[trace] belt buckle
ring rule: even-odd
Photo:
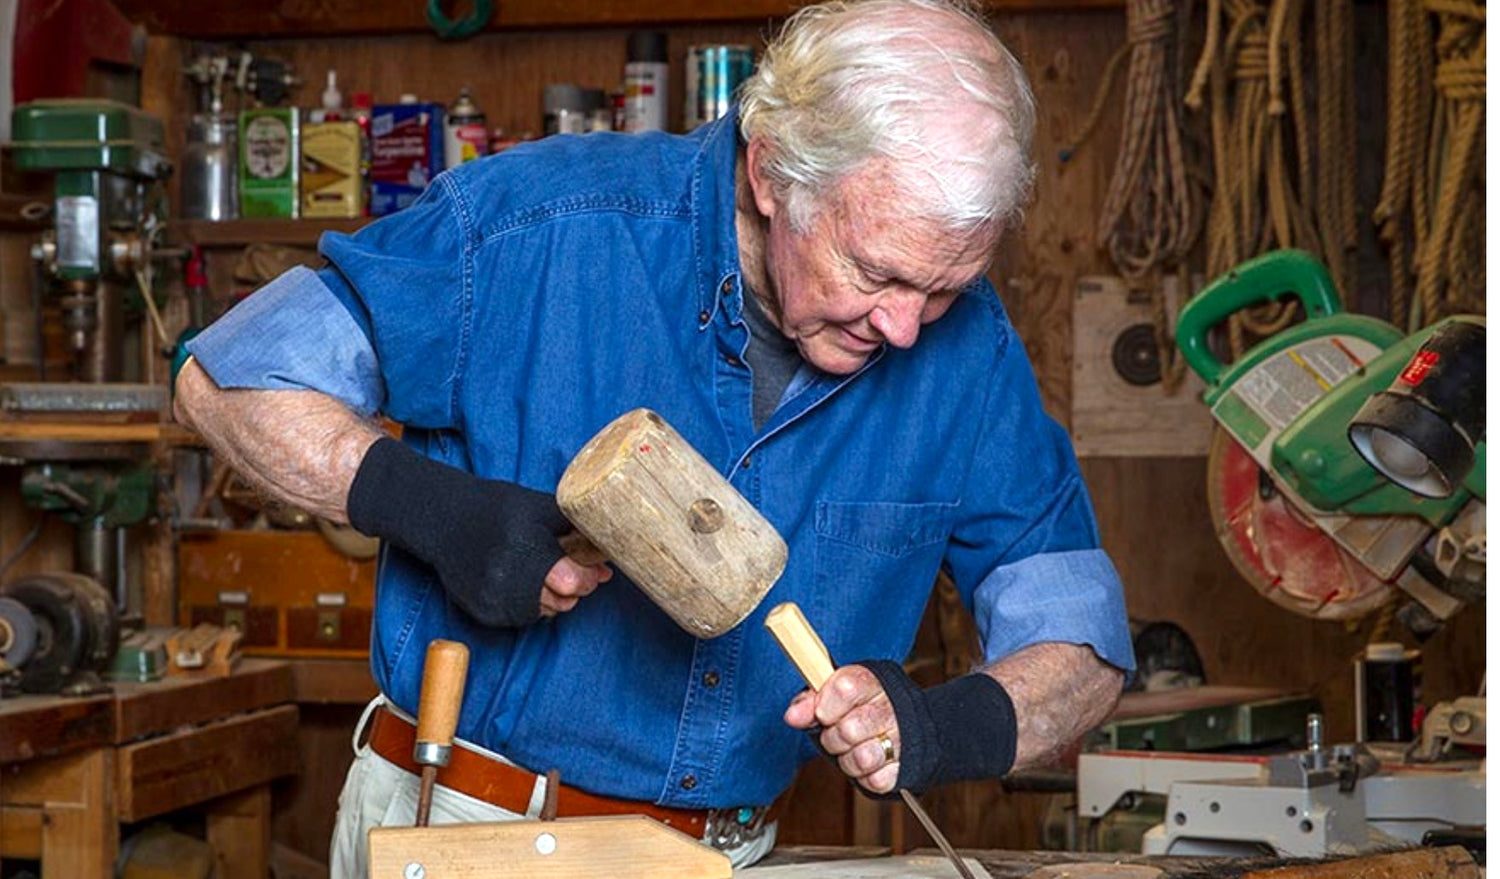
[[[768,807],[743,807],[736,809],[710,809],[706,815],[704,840],[712,847],[721,851],[728,851],[758,839],[764,834]]]

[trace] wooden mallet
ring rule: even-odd
[[[773,526],[700,454],[656,412],[636,408],[604,427],[579,451],[562,476],[556,491],[558,506],[586,540],[563,538],[564,551],[580,563],[597,564],[607,557],[682,628],[697,638],[712,638],[731,630],[755,609],[780,576],[787,561],[787,546]]]

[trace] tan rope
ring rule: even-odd
[[[1433,81],[1438,101],[1433,117],[1434,135],[1429,167],[1435,201],[1430,208],[1431,224],[1418,250],[1416,292],[1407,326],[1412,330],[1452,313],[1484,312],[1484,288],[1456,284],[1461,278],[1482,280],[1482,274],[1454,272],[1457,252],[1467,250],[1472,260],[1476,224],[1482,237],[1483,211],[1473,209],[1473,201],[1484,202],[1481,165],[1484,159],[1485,83],[1484,61],[1486,41],[1484,7],[1476,0],[1428,0],[1424,8],[1439,15],[1439,29],[1435,47],[1436,67]]]
[[[1098,245],[1107,252],[1118,272],[1132,287],[1151,291],[1157,322],[1157,343],[1163,369],[1163,390],[1170,395],[1180,384],[1185,365],[1177,359],[1168,328],[1172,322],[1160,290],[1161,275],[1180,265],[1192,249],[1203,227],[1203,194],[1198,180],[1190,173],[1177,100],[1180,81],[1180,10],[1175,0],[1127,0],[1127,43],[1110,59],[1082,129],[1060,156],[1067,162],[1096,127],[1123,63],[1128,58],[1121,139],[1097,231]]]
[[[1312,11],[1314,30],[1305,41],[1301,24],[1307,16],[1306,0],[1208,0],[1207,37],[1184,103],[1192,109],[1208,103],[1215,180],[1206,233],[1208,272],[1217,276],[1269,248],[1303,248],[1326,260],[1340,294],[1353,284],[1353,259],[1357,243],[1355,204],[1357,163],[1352,72],[1352,0],[1319,0]],[[1230,321],[1230,348],[1237,355],[1251,339],[1280,331],[1297,316],[1293,305],[1275,305],[1243,311]]]

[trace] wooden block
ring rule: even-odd
[[[1294,865],[1245,873],[1242,879],[1479,879],[1484,874],[1465,849],[1459,847],[1422,848],[1312,864]]]
[[[412,875],[409,864],[420,864],[426,879],[596,879],[729,879],[733,874],[727,856],[643,815],[437,826],[421,828],[375,827],[369,834],[369,879],[403,879]]]
[[[746,879],[928,879],[948,879],[957,875],[954,865],[943,855],[906,855],[887,858],[867,858],[765,867],[754,867],[736,872],[736,876]],[[965,863],[978,879],[990,879],[992,874],[978,861],[972,858],[965,858]]]
[[[121,821],[137,821],[266,783],[297,771],[297,708],[288,705],[223,720],[119,748],[118,772],[119,816]]]
[[[202,677],[225,677],[229,675],[239,658],[239,645],[242,634],[237,630],[201,623],[187,630],[179,630],[167,638],[168,675],[196,674]]]

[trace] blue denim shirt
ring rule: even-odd
[[[767,610],[783,601],[797,601],[838,662],[907,656],[939,567],[949,571],[981,631],[987,661],[1043,640],[1089,644],[1105,661],[1128,670],[1133,663],[1119,579],[1098,544],[1095,520],[1066,435],[1043,411],[1027,357],[990,284],[978,282],[908,350],[880,349],[857,374],[836,377],[804,367],[763,429],[754,429],[734,209],[735,122],[732,116],[686,137],[661,134],[554,136],[441,174],[417,204],[351,235],[325,234],[320,245],[329,267],[293,270],[250,297],[190,343],[190,351],[221,388],[322,389],[363,413],[380,412],[404,425],[406,443],[457,468],[550,492],[576,450],[611,419],[636,406],[657,410],[755,505],[788,541],[789,560],[783,577],[747,621],[720,638],[696,641],[619,575],[568,613],[517,630],[481,628],[448,601],[431,569],[388,545],[381,559],[372,647],[372,670],[382,690],[401,708],[415,710],[426,644],[438,636],[468,643],[472,655],[458,734],[541,772],[556,766],[565,782],[607,795],[693,809],[770,803],[814,752],[808,737],[783,725],[780,714],[803,682],[762,625]]]

